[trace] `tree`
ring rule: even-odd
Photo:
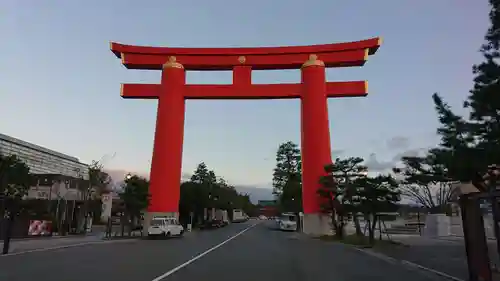
[[[481,175],[485,174],[489,165],[500,163],[500,99],[497,94],[500,90],[500,66],[498,62],[500,55],[500,2],[496,0],[489,0],[491,9],[489,15],[491,24],[485,36],[485,41],[480,50],[484,58],[483,63],[473,66],[474,84],[469,96],[463,105],[470,113],[467,120],[453,113],[450,107],[436,93],[432,96],[440,124],[437,132],[441,139],[440,147],[428,151],[432,162],[440,164],[447,181],[464,181],[481,182]]]
[[[288,211],[297,213],[302,211],[302,185],[295,181],[288,181],[284,187],[282,193],[278,197],[278,201],[280,210],[284,212]]]
[[[397,191],[398,186],[397,182],[390,176],[380,175],[375,177],[360,177],[356,179],[354,183],[356,186],[356,195],[352,202],[356,207],[359,210],[364,213],[367,220],[369,235],[369,240],[370,244],[374,244],[374,237],[375,229],[379,213],[396,211],[398,207],[397,203],[400,199],[398,189]]]
[[[84,221],[81,231],[85,232],[87,227],[89,214],[89,203],[92,198],[92,194],[101,195],[107,192],[111,181],[109,174],[103,171],[103,165],[98,161],[93,160],[91,164],[88,167],[88,181],[82,180],[78,186],[79,189],[82,195],[83,203],[84,201],[83,207],[84,213],[83,211]],[[79,174],[80,174],[80,171],[75,171]]]
[[[7,254],[9,250],[11,232],[14,224],[15,218],[19,213],[20,209],[20,201],[26,196],[33,181],[30,172],[29,167],[15,155],[5,156],[0,155],[0,199],[3,204],[2,208],[0,210],[5,223],[6,224],[4,236],[3,254]]]
[[[353,198],[357,193],[357,187],[354,183],[355,180],[366,177],[367,167],[361,164],[365,159],[357,157],[351,157],[344,159],[337,158],[333,164],[325,166],[326,175],[320,179],[321,188],[318,191],[319,195],[327,201],[323,205],[323,211],[331,215],[331,220],[335,233],[338,238],[342,238],[344,234],[344,228],[348,221],[349,214],[352,214],[356,229],[356,234],[362,235],[360,224],[356,215],[357,211],[353,204]]]
[[[109,192],[109,186],[112,180],[109,174],[103,171],[104,167],[99,161],[92,161],[92,164],[88,168],[89,183],[91,190],[95,192],[99,195]]]
[[[255,206],[251,203],[248,195],[244,194],[240,194],[236,191],[235,187],[231,185],[222,177],[218,177],[214,171],[209,169],[205,163],[201,162],[197,167],[190,179],[190,180],[181,184],[181,193],[179,206],[180,214],[180,220],[186,223],[191,223],[195,225],[199,222],[209,219],[209,214],[204,215],[204,210],[214,208],[228,211],[229,216],[234,209],[241,209],[248,214],[255,213]],[[193,215],[193,219],[191,222],[191,215]]]
[[[205,208],[208,208],[211,185],[212,185],[214,181],[213,176],[213,171],[211,174],[206,165],[203,161],[197,167],[192,176],[190,182],[193,184],[191,185],[193,196],[193,201],[189,203],[193,209],[195,218],[202,218],[202,220],[205,220],[204,213]]]
[[[199,184],[206,184],[215,180],[213,177],[214,177],[214,172],[208,170],[207,165],[203,162],[201,162],[197,167],[192,176],[191,177],[190,181]]]
[[[123,184],[122,192],[119,193],[119,196],[122,201],[125,215],[124,217],[129,225],[129,236],[132,229],[133,223],[141,218],[142,212],[144,210],[148,207],[150,199],[149,188],[149,181],[142,177],[135,175],[130,175],[132,176],[127,176]],[[123,226],[123,219],[122,224]]]
[[[285,211],[290,211],[299,212],[302,208],[302,184],[301,175],[302,165],[300,151],[297,144],[289,141],[281,144],[278,149],[276,155],[276,166],[273,173],[273,192],[278,198],[280,207]]]
[[[33,182],[29,167],[21,160],[15,155],[5,156],[0,155],[0,196],[1,194],[5,202],[12,202],[10,203],[18,202],[27,194],[30,187]]]
[[[429,152],[423,157],[414,156],[410,157],[403,157],[402,160],[404,167],[397,167],[393,169],[394,173],[400,177],[399,186],[403,196],[428,209],[433,213],[444,213],[451,199],[452,191],[452,185],[453,181],[448,174],[447,162],[449,163],[446,157],[452,156],[441,149],[434,149]]]
[[[345,193],[344,185],[340,185],[335,179],[333,172],[334,167],[331,165],[327,165],[325,168],[326,175],[320,178],[320,182],[321,186],[318,190],[318,194],[325,199],[321,207],[323,212],[329,214],[331,219],[331,224],[335,233],[335,235],[338,239],[342,239],[344,235],[344,228],[347,222],[348,215],[350,207],[349,202],[345,200],[344,201],[345,197],[341,196]]]
[[[352,184],[357,179],[366,177],[367,173],[367,167],[363,165],[364,159],[359,157],[348,157],[350,158],[343,159],[337,158],[331,168],[334,177],[339,184],[344,185],[344,192],[343,196],[346,196],[346,200],[352,203],[352,196],[358,192],[355,190],[356,186]],[[353,221],[355,225],[356,233],[357,235],[361,236],[362,232],[357,214],[357,210],[352,209],[353,213],[352,214]]]
[[[469,124],[471,132],[477,142],[476,148],[482,151],[483,161],[480,174],[486,173],[488,165],[500,163],[500,97],[497,96],[500,91],[500,65],[497,63],[500,58],[500,1],[496,0],[489,0],[491,9],[489,14],[490,22],[490,26],[485,36],[485,42],[481,47],[480,51],[485,59],[482,63],[473,66],[473,72],[475,76],[473,88],[463,106],[470,111],[469,118]]]

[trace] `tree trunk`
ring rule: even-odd
[[[335,229],[335,236],[340,240],[344,238],[344,233],[343,218],[342,216],[338,216],[337,220],[336,218]]]
[[[83,207],[84,221],[84,225],[83,232],[86,236],[87,232],[88,216],[88,199],[89,197],[87,192],[85,192],[84,195]]]
[[[15,213],[13,212],[11,212],[8,218],[4,218],[6,224],[5,229],[3,247],[2,254],[8,254],[10,246],[11,237],[14,224],[14,219]]]
[[[357,214],[353,214],[353,220],[355,227],[357,237],[358,236],[363,236],[363,231],[361,229],[360,223]]]
[[[64,200],[64,204],[62,213],[59,214],[60,218],[58,222],[58,231],[60,236],[65,236],[66,234],[65,228],[66,214],[66,208],[67,202],[65,201]]]
[[[131,236],[132,236],[133,220],[133,215],[129,214],[127,217],[128,233],[129,238]]]
[[[369,226],[369,241],[370,245],[374,245],[375,243],[375,235],[374,231],[376,226],[377,220],[377,216],[375,215],[373,215],[373,220]]]
[[[124,237],[125,231],[125,219],[126,217],[123,211],[121,214],[120,220],[121,224],[121,237]]]
[[[339,234],[337,222],[335,216],[335,212],[332,212],[331,215],[331,222],[333,229],[335,231],[335,235],[338,239],[339,238]]]

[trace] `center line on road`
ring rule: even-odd
[[[159,281],[173,274],[174,273],[190,264],[206,255],[220,247],[251,229],[257,225],[258,224],[254,224],[241,231],[217,245],[196,256],[193,258],[176,267],[165,273],[153,279],[152,281]]]

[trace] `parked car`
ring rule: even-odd
[[[158,218],[153,218],[150,223],[148,230],[148,237],[156,237],[160,236],[165,237],[178,236],[182,236],[184,232],[184,227],[178,222],[176,218],[164,217]]]
[[[283,213],[278,220],[276,220],[277,225],[278,223],[278,227],[280,230],[291,231],[296,231],[297,229],[297,216],[293,213]]]

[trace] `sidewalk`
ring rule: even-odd
[[[398,260],[404,260],[435,270],[439,271],[464,280],[468,280],[468,271],[465,248],[462,242],[458,241],[450,241],[442,239],[436,239],[426,238],[416,235],[391,235],[391,240],[402,244],[402,246],[386,247],[375,247],[373,250],[384,254]]]
[[[105,234],[99,227],[95,228],[89,233],[85,235],[76,235],[58,236],[56,232],[54,236],[48,237],[20,238],[15,238],[11,240],[10,245],[9,254],[27,251],[39,250],[43,249],[52,248],[62,247],[72,245],[95,242],[103,241]],[[0,249],[3,248],[3,240],[0,240]]]
[[[102,236],[100,235],[90,235],[86,236],[76,236],[54,237],[33,239],[29,239],[11,240],[10,245],[9,254],[14,253],[44,249],[61,247],[85,243],[98,242],[103,241]],[[0,241],[0,248],[3,247],[3,241]]]
[[[401,261],[408,261],[433,270],[439,271],[457,278],[464,280],[468,280],[468,269],[464,241],[462,237],[454,237],[454,236],[434,238],[422,237],[418,235],[390,235],[390,239],[401,244],[388,247],[376,247],[369,250],[378,252]],[[497,253],[495,240],[489,240],[488,244],[490,260],[494,267],[499,268],[500,261]],[[386,235],[382,239],[387,240]]]

